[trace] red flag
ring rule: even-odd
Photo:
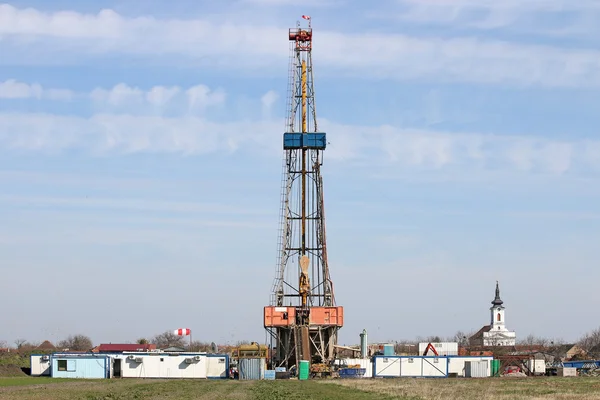
[[[310,20],[311,18],[311,17],[306,15],[302,15],[302,18],[306,20]]]

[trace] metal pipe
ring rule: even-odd
[[[306,149],[302,148],[302,182],[301,197],[302,206],[301,204],[302,212],[301,237],[302,256],[306,254],[306,180],[307,176],[306,165]],[[302,133],[307,133],[307,70],[306,61],[302,59],[301,70],[301,80],[302,102]]]

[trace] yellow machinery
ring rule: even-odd
[[[268,347],[265,345],[261,345],[256,342],[252,342],[251,344],[241,345],[233,349],[232,354],[232,358],[236,359],[245,358],[268,358]]]

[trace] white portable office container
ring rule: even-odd
[[[115,362],[112,368],[117,369],[116,364],[119,363],[122,378],[207,378],[207,355],[202,353],[146,353],[142,354],[136,353],[123,353],[123,355],[115,358]]]
[[[420,357],[401,357],[400,376],[403,377],[421,377],[422,373],[423,359]]]
[[[422,357],[422,364],[421,377],[447,377],[448,373],[448,358],[444,357]]]
[[[206,360],[206,374],[208,379],[225,379],[229,376],[228,373],[229,366],[228,363],[228,356],[223,355],[208,354]]]
[[[465,377],[465,362],[470,361],[486,361],[489,365],[490,371],[491,373],[491,362],[494,358],[491,356],[460,356],[458,357],[448,357],[448,374],[455,374],[459,377]]]
[[[374,377],[401,377],[401,362],[402,358],[398,357],[383,357],[379,356],[374,358]]]
[[[439,356],[447,356],[458,355],[458,342],[432,342],[431,344],[435,349]],[[423,355],[429,343],[423,342],[419,344],[419,356]],[[426,356],[432,356],[434,355],[430,350]]]
[[[31,376],[50,376],[51,363],[49,355],[43,355],[35,354],[37,355],[32,354],[30,357],[30,364],[31,368],[30,373]]]

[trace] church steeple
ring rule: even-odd
[[[499,284],[497,280],[496,284],[495,295],[495,297],[491,304],[494,306],[502,306],[503,302],[500,297],[500,295]]]

